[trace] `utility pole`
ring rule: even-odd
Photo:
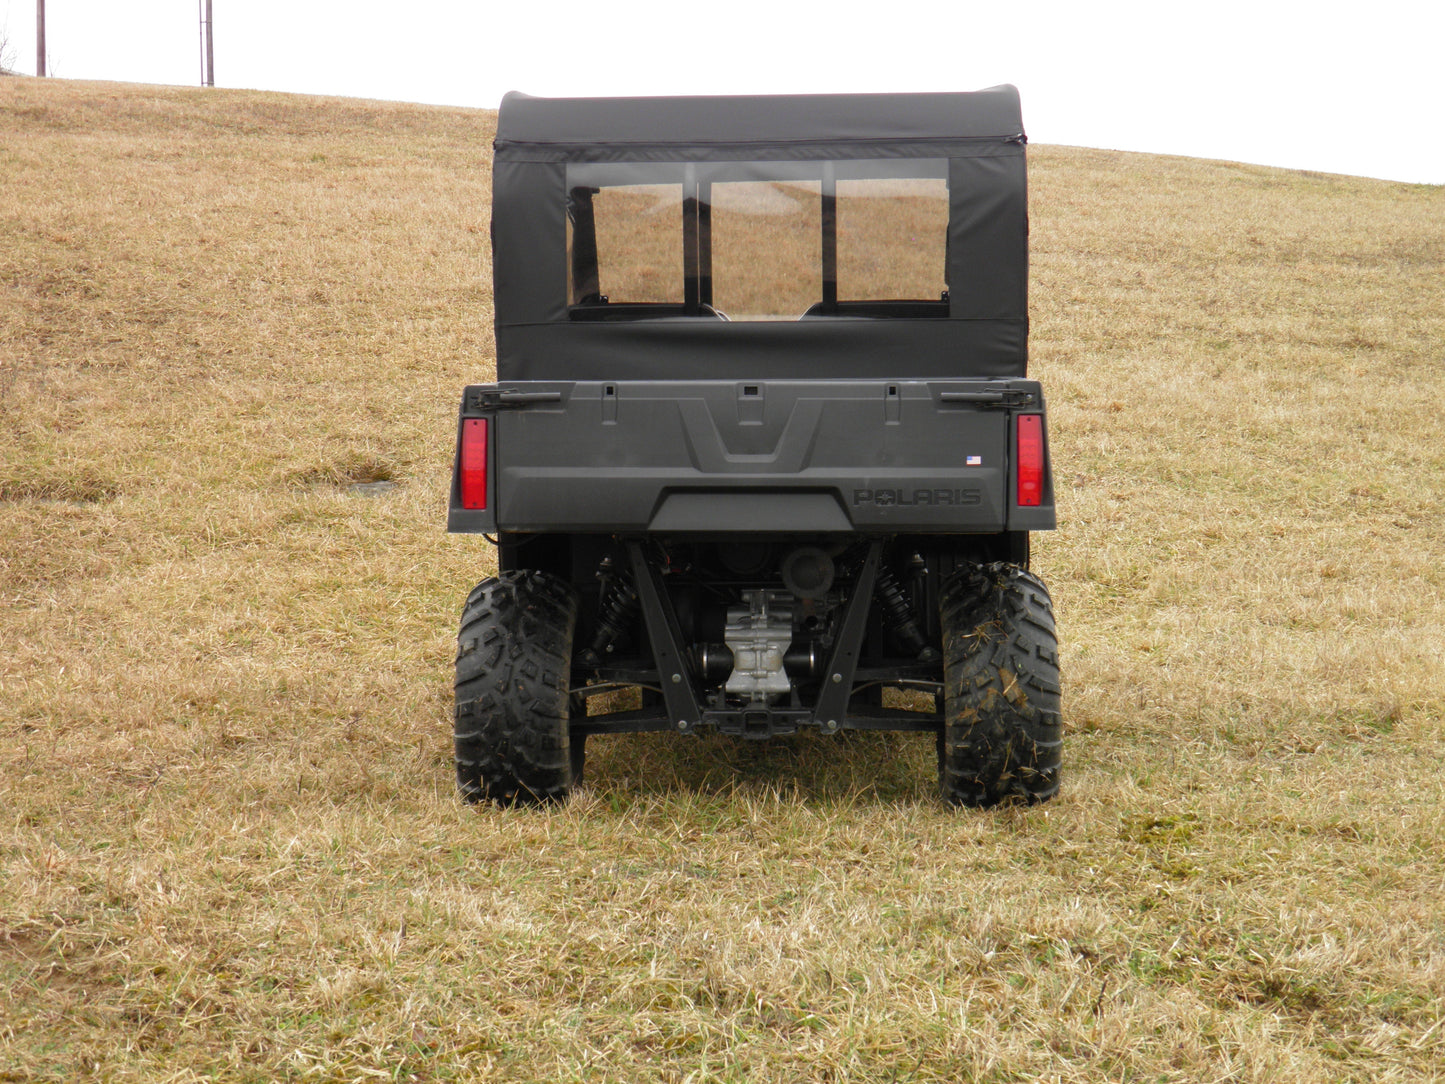
[[[45,0],[37,0],[37,50],[36,73],[38,77],[44,77],[46,73],[45,7]]]
[[[213,26],[213,19],[212,0],[202,0],[201,22],[202,40],[202,85],[214,87]]]

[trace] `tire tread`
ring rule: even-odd
[[[565,581],[544,572],[517,570],[481,582],[469,593],[461,617],[456,658],[454,740],[457,783],[462,798],[469,802],[492,801],[507,805],[540,803],[565,799],[574,781],[574,763],[569,737],[569,688],[572,644],[577,616],[577,598]]]
[[[944,643],[945,721],[938,740],[940,796],[949,804],[988,808],[1010,799],[1033,803],[1050,800],[1059,790],[1063,735],[1057,635],[1050,595],[1042,580],[1014,564],[998,563],[962,568],[944,585],[939,604]]]

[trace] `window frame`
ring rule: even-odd
[[[815,159],[706,162],[644,161],[567,163],[564,190],[567,206],[567,318],[574,321],[636,320],[672,317],[717,319],[722,315],[713,307],[712,184],[732,182],[820,182],[820,238],[821,298],[798,319],[838,317],[865,318],[948,318],[951,314],[947,282],[940,298],[851,300],[838,297],[838,180],[943,179],[949,216],[941,242],[945,280],[948,272],[948,243],[953,205],[949,158],[906,157],[881,159]],[[591,198],[604,188],[631,185],[673,185],[681,183],[683,302],[612,301],[601,292],[595,211]]]

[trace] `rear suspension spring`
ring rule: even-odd
[[[880,604],[885,622],[912,655],[921,659],[937,658],[937,651],[929,646],[921,630],[913,607],[901,588],[892,570],[886,567],[879,567],[875,585],[875,597]]]
[[[611,652],[633,622],[640,610],[640,601],[629,575],[622,573],[613,578],[604,587],[599,605],[597,624],[591,641],[579,658],[587,665],[596,666]]]

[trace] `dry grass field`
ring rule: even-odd
[[[587,787],[564,809],[464,809],[453,796],[449,727],[451,640],[464,591],[489,570],[488,546],[442,533],[455,407],[462,384],[490,375],[489,112],[249,93],[10,79],[0,81],[0,1080],[819,1082],[1406,1081],[1445,1079],[1445,189],[1201,161],[1042,146],[1031,148],[1034,372],[1049,390],[1062,530],[1037,542],[1035,566],[1052,585],[1064,641],[1068,743],[1064,794],[1045,808],[950,814],[935,804],[931,743],[915,735],[752,744],[648,736],[592,742]]]

